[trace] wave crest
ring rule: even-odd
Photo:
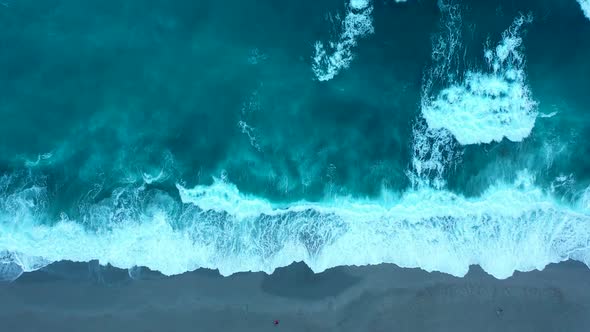
[[[574,258],[590,265],[590,217],[583,204],[562,205],[533,184],[533,178],[524,171],[515,183],[495,185],[478,198],[467,198],[448,191],[425,188],[406,192],[398,199],[358,199],[347,197],[316,203],[303,201],[286,204],[275,204],[259,197],[244,195],[234,186],[219,180],[210,186],[200,186],[190,189],[178,186],[181,203],[162,191],[147,190],[143,187],[122,189],[86,210],[86,217],[100,220],[96,223],[76,221],[64,216],[52,224],[43,224],[36,220],[14,223],[19,217],[33,218],[34,213],[20,214],[22,209],[12,210],[12,216],[4,213],[0,225],[0,247],[3,251],[2,259],[7,275],[14,272],[15,263],[23,271],[35,270],[51,262],[61,260],[84,261],[96,260],[122,268],[145,266],[168,275],[177,274],[200,268],[218,269],[224,275],[245,271],[262,271],[270,273],[295,261],[305,261],[316,273],[339,265],[359,265],[388,263],[463,276],[472,264],[479,264],[484,270],[498,278],[506,278],[514,272],[541,269],[548,264]],[[35,205],[29,200],[26,209],[35,209]],[[11,199],[3,195],[2,204]]]

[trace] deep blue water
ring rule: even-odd
[[[218,269],[224,274],[252,270],[269,272],[294,261],[304,261],[316,272],[336,265],[389,263],[463,275],[470,264],[477,264],[499,278],[571,258],[590,264],[590,23],[576,0],[510,1],[387,1],[381,0],[269,1],[140,1],[6,0],[0,6],[0,273],[7,280],[59,260],[91,261],[127,268],[143,265],[170,275],[202,267]]]

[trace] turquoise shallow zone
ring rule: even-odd
[[[152,207],[185,212],[177,187],[210,186],[216,178],[236,186],[241,194],[286,205],[299,201],[327,202],[336,197],[379,199],[384,191],[395,197],[417,188],[412,179],[413,129],[420,120],[424,81],[432,62],[432,37],[445,28],[436,1],[372,1],[374,33],[357,39],[352,63],[330,81],[318,81],[312,69],[315,42],[333,40],[349,7],[341,0],[305,1],[184,1],[45,0],[5,0],[0,7],[0,245],[8,263],[19,251],[10,236],[26,227],[52,226],[65,219],[75,221],[88,231],[108,232],[114,220],[131,219]],[[517,15],[531,13],[534,19],[522,31],[526,78],[539,115],[529,136],[518,142],[509,141],[464,145],[452,143],[461,155],[445,172],[442,190],[476,198],[497,183],[512,183],[523,170],[533,177],[534,186],[562,204],[579,208],[590,182],[590,23],[575,0],[511,1],[474,1],[457,2],[461,9],[464,59],[461,70],[481,67],[486,40],[495,45]],[[143,190],[138,203],[112,202],[112,198],[133,187]],[[115,205],[103,219],[87,217],[102,213],[106,200]],[[167,222],[181,229],[179,218]],[[588,207],[580,214],[588,221]]]

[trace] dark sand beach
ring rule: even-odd
[[[439,273],[430,273],[417,269],[404,269],[391,265],[356,267],[339,267],[316,275],[303,264],[294,264],[269,275],[262,273],[241,273],[222,278],[216,271],[200,270],[169,278],[147,270],[129,271],[100,266],[95,263],[56,263],[42,270],[26,274],[16,281],[0,285],[0,318],[2,331],[286,331],[533,331],[590,331],[590,269],[575,261],[549,265],[545,270],[517,274],[505,280],[496,280],[474,265],[466,277],[459,278]]]

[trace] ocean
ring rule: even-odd
[[[201,268],[216,269],[225,276],[244,271],[270,272],[294,262],[304,262],[316,273],[336,266],[390,264],[464,276],[473,264],[499,279],[507,278],[517,271],[530,271],[569,259],[590,265],[590,7],[588,0],[483,1],[433,0],[216,1],[60,0],[3,0],[0,8],[0,279],[9,281],[58,261],[95,262],[133,271],[142,266],[170,276]]]

